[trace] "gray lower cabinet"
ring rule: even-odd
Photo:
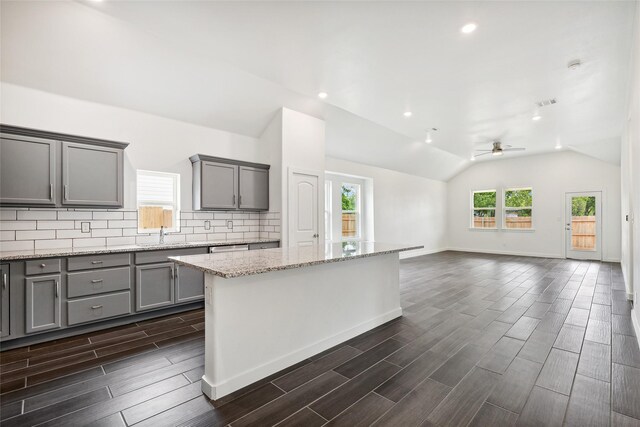
[[[0,267],[0,280],[2,281],[0,287],[0,337],[4,337],[10,335],[10,285],[9,281],[10,277],[9,272],[9,264],[2,264]]]
[[[269,169],[244,166],[239,166],[239,202],[238,206],[240,209],[265,210],[269,209]]]
[[[25,279],[26,311],[26,333],[31,333],[49,330],[59,328],[61,325],[60,306],[61,308],[60,287],[61,276],[59,274],[46,276],[30,277]]]
[[[91,322],[131,313],[130,291],[122,292],[72,300],[67,302],[68,321],[68,325],[73,325],[82,323]]]
[[[159,308],[174,304],[174,264],[170,262],[144,265],[136,267],[136,310],[141,311]]]
[[[63,189],[62,205],[100,206],[119,207],[123,206],[123,149],[67,142],[62,142],[62,177]]]
[[[176,289],[176,303],[180,303],[204,299],[204,273],[196,269],[175,265]]]
[[[0,204],[19,205],[50,206],[55,205],[56,150],[57,141],[21,136],[12,136],[3,134],[0,140]]]

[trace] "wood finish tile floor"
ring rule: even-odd
[[[203,373],[203,311],[199,310],[118,328],[0,353],[1,419],[2,426],[50,425],[55,426],[269,426],[434,426],[563,426],[640,426],[640,353],[631,321],[619,264],[448,252],[401,261],[401,295],[404,316],[212,404],[200,392],[200,378]]]

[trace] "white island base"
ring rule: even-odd
[[[205,373],[202,379],[202,390],[212,400],[218,399],[402,315],[399,294],[399,253],[385,254],[232,278],[225,278],[207,273],[205,295]]]

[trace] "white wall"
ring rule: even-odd
[[[325,162],[328,171],[371,178],[373,182],[374,239],[379,242],[424,245],[424,249],[406,255],[413,256],[440,251],[446,249],[446,200],[447,184],[443,182],[376,167],[328,157]]]
[[[548,154],[477,163],[448,181],[448,232],[449,248],[457,250],[555,257],[564,257],[564,240],[565,192],[602,191],[602,255],[604,260],[620,261],[620,167],[572,151],[564,151]],[[483,231],[470,229],[470,192],[474,190],[493,189],[500,191],[505,187],[533,187],[534,199],[534,232],[505,231]]]
[[[621,168],[622,204],[622,267],[627,293],[633,296],[634,304],[633,316],[636,333],[640,341],[640,310],[638,306],[640,302],[640,5],[636,5],[635,29],[631,69],[631,78],[629,95],[628,114],[625,118],[625,128],[623,133],[622,150],[621,154],[622,162]],[[629,214],[629,221],[624,217]]]
[[[285,108],[282,108],[282,152],[282,209],[281,213],[282,225],[282,246],[288,246],[289,239],[288,224],[288,178],[290,170],[295,169],[318,172],[320,177],[318,188],[319,195],[318,212],[318,230],[321,244],[324,240],[324,225],[323,216],[325,156],[325,122],[312,116]]]
[[[5,83],[0,84],[0,121],[4,124],[120,141],[131,142],[125,153],[125,209],[136,209],[135,174],[136,168],[177,173],[181,174],[181,205],[184,210],[192,210],[192,167],[188,157],[197,153],[261,163],[270,163],[268,144],[261,144],[258,139],[177,121],[135,111],[75,99]]]

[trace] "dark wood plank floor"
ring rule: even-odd
[[[199,390],[203,369],[203,312],[199,310],[108,330],[0,353],[1,425],[184,426],[366,426],[503,426],[514,425],[539,426],[640,426],[640,353],[631,323],[619,264],[447,252],[406,260],[401,262],[401,295],[404,316],[214,403],[207,400]]]

